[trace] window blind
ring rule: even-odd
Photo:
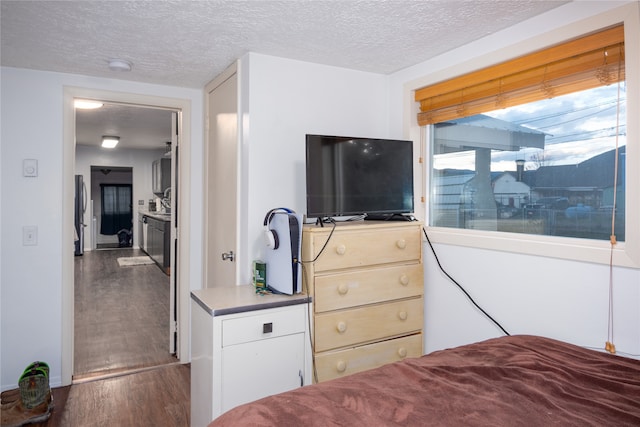
[[[445,81],[418,89],[415,93],[415,101],[420,102],[420,111],[417,116],[418,124],[422,126],[531,102],[614,83],[624,80],[624,28],[622,24],[539,51]]]

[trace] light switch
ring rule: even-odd
[[[37,230],[38,232],[37,226],[23,226],[23,246],[36,246],[37,244]]]
[[[38,163],[37,159],[24,159],[23,162],[23,176],[26,177],[37,177],[38,175]]]

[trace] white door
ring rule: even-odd
[[[206,212],[205,223],[206,231],[205,254],[205,287],[215,287],[232,286],[237,284],[237,241],[238,165],[238,127],[237,72],[232,68],[206,86],[207,100],[207,126],[206,151],[207,155],[205,168],[206,172],[205,193]]]

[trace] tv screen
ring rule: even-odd
[[[413,179],[413,141],[402,140],[361,138],[315,135],[306,135],[306,184],[307,216],[316,218],[367,214],[376,215],[384,215],[412,213],[414,208]]]

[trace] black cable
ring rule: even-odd
[[[426,230],[423,226],[423,232],[436,261],[438,266],[443,273],[461,290],[477,309],[479,310],[499,328],[500,328],[505,335],[510,336],[510,335],[498,322],[476,303],[476,302],[464,288],[444,269],[440,262],[433,246],[426,232]]]
[[[304,261],[304,260],[299,261],[302,266],[305,263],[313,263],[316,261],[326,248],[335,230],[337,225],[335,221],[331,218],[327,219],[327,221],[333,224],[333,226],[326,241],[321,249],[313,260]]]

